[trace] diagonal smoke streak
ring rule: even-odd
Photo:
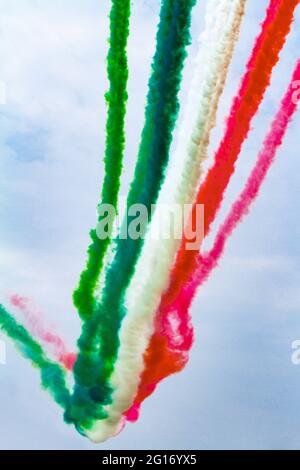
[[[283,47],[292,24],[295,10],[300,0],[271,0],[267,12],[267,16],[262,27],[261,33],[257,39],[238,93],[234,101],[228,118],[224,137],[215,156],[215,160],[197,194],[193,213],[195,217],[195,209],[197,204],[203,204],[205,208],[204,225],[204,235],[207,235],[221,205],[226,189],[235,170],[235,165],[240,153],[242,146],[248,135],[251,123],[259,108],[266,90],[270,83],[273,70],[279,59],[279,54]],[[184,237],[170,276],[168,293],[164,296],[167,302],[176,295],[195,267],[197,256],[197,250],[186,250],[186,238]]]
[[[42,385],[51,395],[56,402],[65,410],[69,404],[70,394],[66,384],[65,373],[61,367],[47,358],[39,344],[32,338],[24,327],[17,323],[13,317],[0,304],[0,328],[14,343],[26,359],[30,360],[33,366],[39,369],[41,376],[41,381]]]
[[[40,313],[29,299],[16,294],[10,297],[10,303],[22,313],[26,329],[33,337],[38,338],[41,343],[48,347],[48,348],[57,361],[68,370],[72,370],[73,367],[76,360],[76,353],[72,353],[68,351],[65,341],[55,332],[44,326],[41,311]]]
[[[255,165],[246,183],[245,187],[233,205],[228,215],[218,231],[213,247],[208,253],[199,254],[197,260],[197,266],[188,283],[184,286],[174,302],[170,303],[166,309],[160,312],[159,325],[155,335],[172,339],[168,344],[169,351],[174,351],[173,362],[174,369],[179,370],[186,361],[191,344],[186,342],[186,336],[190,330],[190,322],[189,309],[199,287],[206,281],[213,270],[217,265],[223,253],[228,240],[234,231],[248,213],[258,194],[276,157],[276,153],[281,145],[287,131],[290,122],[297,109],[297,101],[293,100],[294,84],[300,77],[300,61],[298,59],[290,84],[273,121]],[[171,321],[177,316],[177,327],[176,344],[173,340],[175,336],[170,327]]]
[[[161,306],[158,315],[155,334],[151,337],[151,341],[145,356],[145,367],[136,400],[135,407],[153,392],[157,383],[167,376],[182,369],[188,359],[188,352],[192,344],[192,327],[190,323],[189,308],[198,288],[208,277],[211,272],[216,266],[224,250],[226,242],[236,227],[242,220],[249,210],[251,205],[257,196],[269,169],[274,161],[277,149],[281,144],[291,119],[297,108],[297,102],[292,99],[294,91],[294,81],[299,78],[300,70],[300,62],[298,61],[291,83],[264,143],[263,149],[259,155],[257,163],[250,176],[243,191],[238,199],[233,205],[229,214],[217,235],[213,249],[207,254],[197,256],[196,269],[190,273],[190,277],[184,285],[176,298]],[[177,325],[176,331],[172,331],[172,323]]]
[[[281,103],[280,108],[271,126],[271,128],[264,142],[256,164],[251,173],[247,181],[244,189],[234,204],[233,204],[229,213],[217,234],[213,247],[208,253],[200,254],[197,261],[197,268],[192,277],[188,285],[176,299],[179,306],[182,302],[186,305],[190,305],[196,292],[197,288],[205,282],[211,272],[217,265],[224,251],[226,243],[234,231],[248,213],[252,205],[258,196],[259,192],[276,157],[276,152],[282,143],[292,118],[297,110],[298,105],[298,101],[293,99],[294,91],[294,83],[300,79],[300,60],[298,60],[288,89]]]

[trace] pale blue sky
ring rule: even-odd
[[[300,114],[297,114],[260,195],[249,216],[233,235],[220,266],[199,293],[193,309],[196,339],[190,363],[184,372],[167,380],[145,404],[140,421],[106,444],[94,446],[63,423],[61,412],[40,387],[38,375],[7,341],[7,366],[0,366],[0,449],[211,449],[220,448],[291,449],[300,448],[299,408],[300,367],[291,364],[291,342],[300,338],[299,247],[300,227],[298,213],[300,165],[298,155]],[[89,228],[94,225],[101,176],[105,118],[103,94],[107,86],[105,75],[109,0],[0,0],[0,79],[7,83],[7,104],[1,107],[0,144],[0,215],[1,219],[0,250],[1,301],[5,302],[8,294],[17,292],[34,298],[49,320],[73,343],[79,332],[79,323],[71,301],[71,293],[84,263]],[[124,195],[132,171],[143,120],[143,109],[160,1],[134,0],[129,53],[130,71],[126,161],[123,189]],[[298,8],[296,21],[273,78],[272,83],[242,155],[218,221],[223,217],[241,188],[253,163],[296,61],[300,37],[300,12]],[[211,155],[221,136],[224,121],[267,5],[267,0],[248,0],[247,13],[218,116],[218,126],[213,135]],[[196,39],[203,25],[204,0],[199,0],[193,16],[193,41],[185,73],[181,99],[184,104],[196,48]]]

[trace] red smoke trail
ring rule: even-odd
[[[237,226],[248,213],[251,205],[258,195],[259,191],[276,156],[276,152],[282,143],[290,121],[297,108],[297,100],[294,99],[295,89],[294,85],[300,78],[300,60],[298,60],[288,89],[281,103],[280,108],[273,122],[270,130],[264,142],[262,151],[259,154],[257,162],[248,179],[244,189],[232,207],[229,214],[222,225],[218,232],[212,249],[207,253],[198,255],[197,262],[197,267],[188,282],[181,291],[174,302],[168,305],[168,308],[161,313],[161,324],[165,331],[169,334],[171,333],[165,329],[169,327],[170,318],[174,317],[176,312],[180,328],[178,340],[181,348],[185,343],[185,337],[186,331],[189,331],[189,316],[188,311],[198,288],[206,281],[212,271],[217,265],[224,251],[226,243]],[[176,341],[173,340],[172,348],[176,349]],[[183,346],[182,351],[187,354],[187,350]],[[186,356],[182,357],[185,361]]]
[[[195,204],[203,204],[205,209],[204,222],[204,235],[208,234],[212,223],[222,202],[225,191],[235,170],[235,165],[241,150],[242,145],[247,138],[251,122],[258,110],[271,79],[272,72],[279,59],[279,54],[284,44],[292,24],[294,11],[300,0],[271,0],[261,33],[257,40],[247,67],[247,71],[242,81],[239,92],[235,98],[228,118],[224,137],[215,156],[215,161],[206,178],[199,190]],[[195,269],[198,254],[196,250],[186,250],[186,245],[188,241],[184,236],[175,264],[172,269],[168,291],[164,296],[164,300],[169,304],[170,299],[174,298]],[[192,220],[195,220],[196,210],[194,206]]]
[[[291,27],[294,11],[300,0],[271,0],[261,33],[257,40],[250,59],[238,94],[234,100],[227,123],[225,135],[215,157],[215,161],[199,191],[197,197],[196,204],[205,204],[204,234],[207,235],[221,203],[243,143],[247,137],[251,122],[259,107],[266,89],[270,82],[272,70],[278,61],[280,52],[284,44]],[[184,312],[188,307],[187,296],[182,294],[181,299],[184,308],[184,295],[187,306],[182,310],[183,320],[179,319],[182,312],[170,309],[181,290],[191,278],[192,273],[197,272],[198,252],[185,250],[186,240],[184,239],[177,256],[176,262],[172,270],[169,289],[163,295],[155,327],[156,332],[152,337],[148,348],[145,354],[145,368],[134,407],[152,393],[158,382],[165,377],[182,369],[188,360],[188,352],[193,340],[193,332],[188,316]]]
[[[76,354],[68,352],[64,341],[55,333],[46,330],[42,323],[42,315],[35,310],[30,299],[16,295],[10,296],[10,303],[15,307],[23,314],[26,321],[26,325],[32,334],[36,336],[45,343],[51,345],[56,358],[67,370],[72,370],[76,359]]]
[[[300,79],[300,59],[296,66],[291,83],[273,123],[271,130],[264,143],[263,149],[259,155],[258,160],[248,180],[244,189],[235,203],[234,203],[228,216],[218,232],[214,245],[211,251],[206,254],[198,256],[198,266],[188,286],[183,295],[179,294],[176,300],[176,310],[182,302],[190,306],[198,286],[204,283],[213,269],[217,266],[219,260],[223,253],[227,241],[236,227],[248,213],[250,206],[256,198],[270,168],[276,156],[277,149],[281,145],[291,119],[297,108],[297,100],[292,98],[295,92],[294,83]]]

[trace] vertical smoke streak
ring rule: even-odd
[[[65,374],[61,367],[47,358],[44,353],[41,347],[29,334],[24,327],[18,324],[10,314],[0,304],[0,329],[5,332],[8,337],[13,340],[15,344],[25,358],[29,359],[35,367],[36,367],[40,370],[42,386],[47,390],[58,404],[65,409],[68,406],[70,397],[69,392],[66,385]]]
[[[170,374],[181,370],[188,359],[188,355],[191,345],[191,331],[189,309],[197,290],[207,279],[212,271],[216,266],[225,249],[225,244],[237,226],[247,214],[259,193],[260,189],[276,156],[276,152],[282,143],[290,122],[297,109],[297,101],[293,99],[295,81],[300,79],[300,61],[298,61],[290,84],[264,143],[256,164],[249,177],[244,189],[234,204],[218,232],[212,249],[206,254],[198,254],[196,268],[174,301],[161,307],[157,318],[156,329],[145,356],[146,365],[135,402],[135,407],[153,392],[157,383]],[[171,324],[175,318],[177,325],[177,329],[174,333]]]
[[[204,31],[200,38],[199,51],[196,62],[194,75],[190,89],[187,106],[174,159],[176,164],[183,160],[182,167],[177,175],[169,176],[164,188],[170,199],[169,204],[174,203],[181,205],[193,203],[202,169],[202,165],[207,153],[211,131],[214,126],[219,99],[222,93],[244,12],[245,0],[210,0],[208,3]],[[173,238],[164,241],[152,239],[151,233],[148,233],[143,252],[138,261],[134,278],[126,294],[127,313],[124,319],[120,333],[120,349],[111,380],[111,384],[114,390],[112,405],[107,408],[109,423],[118,425],[124,411],[128,409],[136,392],[144,364],[143,355],[152,334],[154,317],[164,290],[167,286],[169,274],[180,240]],[[157,223],[155,213],[153,223]],[[103,430],[104,423],[100,426]]]
[[[134,177],[129,192],[127,203],[128,208],[138,203],[149,209],[156,200],[163,181],[179,107],[178,95],[182,78],[183,65],[187,54],[186,49],[190,39],[191,12],[196,0],[164,0],[161,7],[160,20],[157,36],[157,45],[152,67],[145,116],[145,120]],[[65,416],[76,423],[86,417],[81,426],[86,428],[93,418],[106,416],[101,407],[111,401],[111,390],[108,380],[112,372],[119,345],[118,333],[124,314],[122,303],[126,289],[134,272],[135,263],[139,255],[143,240],[119,237],[116,242],[116,249],[114,258],[106,273],[104,287],[101,300],[91,320],[83,324],[83,332],[78,344],[80,352],[75,368],[76,385],[71,408]]]
[[[105,172],[100,204],[109,204],[116,209],[118,201],[125,143],[125,124],[126,106],[128,97],[127,90],[128,75],[127,52],[127,44],[129,35],[130,5],[130,0],[113,0],[110,15],[110,43],[107,61],[107,68],[110,87],[106,95],[106,100],[108,108],[107,114],[105,156],[104,160],[105,166]],[[98,279],[103,267],[104,258],[110,242],[111,233],[104,239],[98,238],[96,230],[92,230],[90,234],[92,242],[88,249],[88,257],[86,266],[80,277],[80,282],[73,295],[74,304],[83,320],[90,318],[95,306],[94,295]]]

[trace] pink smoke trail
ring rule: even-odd
[[[55,333],[46,329],[43,324],[43,316],[33,305],[30,299],[15,294],[10,297],[10,303],[22,313],[24,317],[26,325],[31,334],[35,336],[45,343],[51,346],[55,357],[67,370],[72,370],[76,359],[76,354],[68,352],[65,342]]]
[[[234,230],[247,214],[251,206],[255,200],[271,166],[275,159],[277,150],[281,145],[289,124],[297,108],[298,100],[295,99],[295,82],[300,79],[300,60],[299,60],[294,71],[292,80],[286,94],[281,103],[280,108],[272,124],[271,129],[264,143],[256,164],[250,175],[244,189],[232,207],[227,217],[218,232],[212,249],[207,253],[199,256],[197,262],[198,266],[192,277],[192,279],[188,286],[176,300],[176,304],[181,302],[180,298],[184,299],[189,307],[194,297],[198,287],[206,281],[211,272],[217,265],[224,251],[226,243]]]

